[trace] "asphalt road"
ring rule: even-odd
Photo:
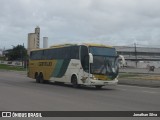
[[[69,85],[42,84],[35,83],[35,80],[26,77],[24,73],[1,71],[0,72],[0,111],[57,111],[62,111],[60,110],[67,111],[108,111],[160,111],[160,89],[158,88],[141,87],[135,86],[119,85],[113,89],[109,89],[106,87],[100,90],[96,90],[95,88],[91,87],[84,87],[80,89],[76,89]]]

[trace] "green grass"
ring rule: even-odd
[[[120,73],[119,76],[119,78],[124,78],[133,77],[142,76],[140,74],[132,73]]]
[[[2,64],[0,64],[0,69],[3,70],[7,70],[20,71],[25,71],[26,69],[18,66],[14,66]]]
[[[134,80],[160,80],[160,75],[149,74],[145,74],[139,73],[141,74],[133,73],[121,73],[119,74],[119,78],[117,79],[121,80],[119,79],[124,79],[131,80],[129,79]]]

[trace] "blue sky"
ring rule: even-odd
[[[146,46],[150,46],[150,45],[158,47],[160,44],[160,0],[0,0],[0,48],[12,48],[12,45],[16,46],[18,44],[25,44],[25,47],[27,47],[27,36],[29,32],[34,32],[34,28],[38,25],[41,29],[41,47],[42,45],[42,38],[47,36],[49,39],[49,45],[57,44],[70,43],[83,43],[87,42],[114,45],[132,45],[135,43]]]

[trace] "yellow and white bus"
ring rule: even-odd
[[[116,51],[115,48],[109,46],[94,44],[84,44],[80,45],[76,44],[66,44],[62,45],[58,45],[49,47],[51,48],[35,50],[31,51],[30,56],[28,73],[28,77],[35,79],[37,83],[44,83],[48,81],[54,82],[71,83],[74,87],[78,87],[81,85],[91,86],[95,86],[97,88],[101,88],[102,86],[109,85],[116,85],[118,81],[117,79],[118,73],[118,56]]]

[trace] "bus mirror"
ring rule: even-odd
[[[93,63],[93,56],[90,52],[89,55],[89,63]]]

